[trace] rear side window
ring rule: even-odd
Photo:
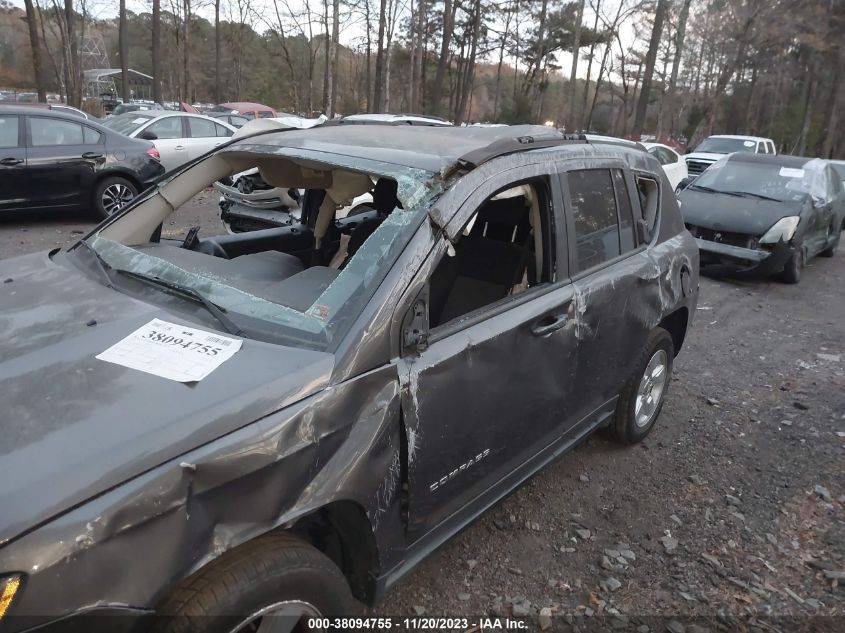
[[[43,117],[30,117],[30,132],[33,147],[72,145],[84,145],[83,125],[74,122]]]
[[[14,147],[18,147],[19,131],[19,118],[16,116],[0,116],[0,147],[7,148]]]
[[[273,113],[269,111],[260,111],[257,115],[261,118],[271,118],[273,117]]]
[[[191,117],[189,121],[190,131],[190,136],[193,138],[205,138],[218,136],[217,129],[219,128],[223,129],[223,126],[220,126],[209,120]]]
[[[599,169],[569,171],[567,177],[571,209],[574,221],[577,264],[578,271],[583,271],[613,259],[635,248],[632,212],[628,190],[621,170]]]

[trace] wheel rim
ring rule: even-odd
[[[654,353],[646,367],[640,382],[635,403],[635,417],[636,425],[640,428],[647,426],[652,422],[662,400],[668,378],[668,354],[661,349]]]
[[[131,202],[135,195],[133,191],[126,185],[119,183],[115,183],[105,188],[101,197],[101,201],[104,211],[109,215],[114,213],[128,203]]]
[[[308,620],[312,618],[320,618],[321,614],[316,607],[306,601],[292,600],[275,603],[263,608],[247,617],[232,629],[229,633],[283,633],[323,631],[322,628],[308,627]]]

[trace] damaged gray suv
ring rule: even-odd
[[[271,131],[238,138],[172,174],[70,249],[0,261],[0,411],[0,629],[208,632],[321,630],[327,617],[353,613],[358,602],[372,603],[427,555],[542,468],[601,427],[626,444],[645,438],[658,418],[698,295],[698,252],[659,163],[636,145],[563,136],[543,127],[441,128],[330,125],[308,130]],[[218,237],[165,238],[161,228],[169,214],[217,180],[253,167],[272,186],[303,189],[301,221],[287,226]],[[338,218],[354,198],[370,192],[372,206]]]

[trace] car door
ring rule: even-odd
[[[105,161],[104,135],[79,121],[40,115],[35,116],[29,115],[28,120],[27,181],[30,189],[30,206],[34,208],[52,208],[82,207],[88,205],[97,172]]]
[[[187,117],[177,116],[165,116],[154,120],[139,128],[134,136],[142,139],[145,132],[155,137],[153,143],[160,153],[162,163],[166,171],[170,171],[187,162],[189,158],[187,143],[187,132],[182,121]]]
[[[476,510],[518,484],[531,473],[531,459],[546,450],[550,456],[568,428],[576,339],[571,320],[573,288],[567,277],[566,254],[558,251],[565,242],[564,227],[555,220],[554,209],[560,206],[560,193],[551,170],[547,175],[524,180],[536,194],[536,217],[528,234],[524,224],[496,225],[492,208],[506,214],[507,199],[491,200],[496,192],[512,190],[522,173],[517,169],[506,178],[499,176],[477,185],[455,216],[464,227],[455,242],[432,253],[423,297],[415,304],[427,317],[428,338],[424,349],[405,350],[400,363],[404,384],[402,407],[408,445],[409,509],[409,539],[414,540],[431,530],[472,502]],[[506,262],[518,261],[517,251],[530,243],[525,281],[524,289],[501,292],[519,273],[511,277]],[[537,174],[536,170],[523,169],[525,174]]]
[[[30,193],[27,186],[25,176],[27,154],[25,144],[25,122],[22,116],[0,113],[0,211],[6,210],[26,208],[29,204]]]
[[[223,125],[209,119],[198,117],[185,117],[188,128],[188,141],[187,143],[189,160],[193,160],[219,146],[235,133]]]
[[[580,336],[576,374],[576,387],[578,395],[577,416],[598,419],[611,414],[620,391],[647,336],[650,326],[643,321],[642,314],[654,309],[642,304],[648,294],[644,287],[649,283],[659,283],[654,274],[655,263],[649,258],[644,244],[639,244],[635,232],[635,220],[642,218],[633,176],[621,161],[600,161],[596,160],[577,169],[568,169],[561,180],[567,214],[567,233],[569,237],[569,265],[576,292]],[[662,188],[662,183],[650,175],[655,191]],[[662,192],[661,198],[672,196],[671,192]],[[635,219],[634,207],[639,212]]]

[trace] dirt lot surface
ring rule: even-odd
[[[699,310],[674,369],[674,378],[658,425],[642,445],[620,448],[598,435],[549,468],[428,559],[389,593],[374,615],[468,616],[473,623],[481,616],[524,616],[530,630],[731,631],[845,631],[845,272],[845,246],[834,259],[813,259],[797,287],[774,282],[740,283],[702,279]],[[46,220],[22,216],[0,222],[0,257],[68,245],[94,225],[75,218],[52,217]],[[205,235],[223,231],[209,191],[165,224],[165,234],[177,236],[196,223]]]

